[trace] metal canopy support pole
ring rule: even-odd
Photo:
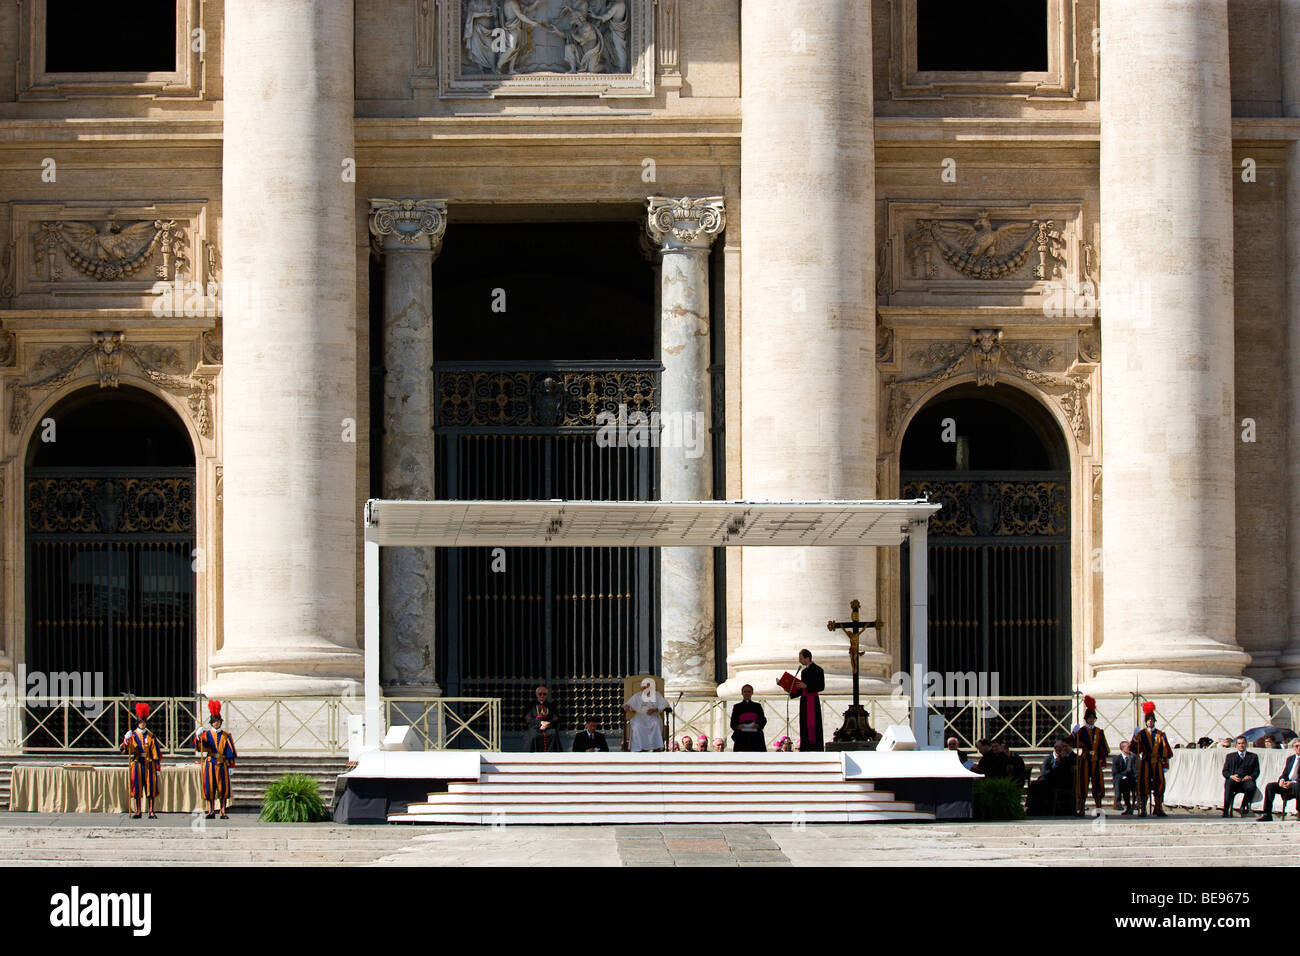
[[[927,549],[928,522],[923,519],[909,522],[910,600],[910,622],[913,671],[911,677],[913,692],[912,727],[918,749],[928,747],[928,708],[926,698],[926,677],[928,670],[928,559]]]
[[[372,529],[367,525],[364,550],[364,691],[365,745],[367,749],[379,749],[385,731],[382,726],[379,673],[380,623],[379,577],[380,545],[372,537]]]

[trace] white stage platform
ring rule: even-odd
[[[431,787],[424,799],[386,814],[389,823],[516,824],[609,824],[855,822],[969,819],[972,782],[979,777],[963,768],[952,751],[785,753],[630,754],[407,752],[364,752],[356,768],[342,777],[351,789],[374,803],[387,791],[389,800],[425,780]]]

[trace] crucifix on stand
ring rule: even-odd
[[[859,684],[860,658],[864,652],[859,649],[861,632],[871,628],[880,628],[881,621],[859,621],[860,601],[855,598],[851,603],[851,620],[843,622],[831,620],[827,622],[828,631],[841,630],[848,636],[850,643],[849,651],[853,681],[853,702],[844,715],[844,724],[833,734],[833,741],[840,743],[873,742],[880,738],[871,727],[866,710],[860,705]]]

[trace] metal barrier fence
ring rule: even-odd
[[[149,724],[166,755],[191,753],[194,732],[208,720],[206,704],[191,698],[127,700],[120,698],[89,698],[37,703],[0,698],[0,753],[63,753],[116,752],[126,734],[135,726],[134,704],[142,702],[150,704]],[[317,698],[267,698],[223,699],[224,726],[234,735],[240,754],[289,753],[294,754],[345,755],[348,750],[348,717],[363,713],[363,699],[355,697]],[[423,750],[463,749],[493,751],[501,748],[501,706],[497,698],[389,698],[382,701],[386,725],[410,725]]]
[[[1141,703],[1154,699],[1159,723],[1174,743],[1193,743],[1201,737],[1230,737],[1264,724],[1300,732],[1300,698],[1259,694],[1098,698],[1098,724],[1111,732],[1113,746],[1141,723]],[[332,698],[248,698],[223,700],[223,715],[241,753],[347,754],[348,717],[362,713],[363,700],[347,696]],[[0,697],[0,752],[19,753],[117,752],[123,738],[134,726],[133,701],[117,698],[89,698],[45,704]],[[1017,750],[1046,750],[1082,720],[1082,695],[1007,698],[930,698],[927,703],[932,725],[944,740],[955,737],[961,750],[971,750],[980,738],[1001,739]],[[382,701],[385,726],[409,725],[424,750],[460,749],[498,752],[502,745],[502,710],[500,698],[387,698]],[[145,699],[151,707],[150,726],[167,755],[189,753],[195,730],[207,721],[206,705],[192,698]],[[675,735],[730,739],[729,717],[734,701],[705,697],[681,700],[675,707]],[[799,743],[798,704],[783,697],[755,697],[768,715],[765,737],[769,748],[783,735]],[[910,723],[910,702],[902,697],[863,697],[873,728]],[[822,695],[823,730],[829,741],[851,698]]]

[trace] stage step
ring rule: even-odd
[[[482,755],[478,780],[447,778],[446,791],[430,792],[426,801],[409,804],[404,812],[389,814],[389,822],[500,825],[536,824],[811,823],[933,820],[935,815],[876,787],[870,780],[845,779],[845,766],[839,754],[632,754],[492,754]]]
[[[662,789],[662,780],[654,780],[640,783],[620,781],[615,783],[602,781],[584,782],[565,779],[552,782],[518,782],[494,776],[482,782],[448,781],[448,792],[477,792],[483,788],[489,788],[493,794],[567,793],[577,795],[635,793],[646,792],[648,788]],[[782,782],[768,782],[748,780],[728,781],[727,792],[799,794],[797,793],[830,793],[853,794],[874,792],[874,784],[866,781],[836,781],[817,784],[804,781]],[[673,791],[680,793],[709,793],[718,791],[718,782],[683,782],[675,778],[672,782]]]
[[[499,806],[504,808],[522,806],[581,805],[596,807],[648,804],[677,806],[720,803],[744,805],[814,806],[828,803],[851,804],[864,809],[895,802],[891,794],[877,791],[860,793],[772,792],[756,792],[714,791],[691,794],[668,794],[661,790],[617,793],[534,792],[500,794],[493,787],[475,792],[433,793],[423,804],[412,804],[407,807],[429,809],[448,806]]]
[[[451,813],[447,812],[394,814],[389,817],[390,823],[424,823],[496,825],[579,825],[709,823],[761,823],[787,825],[794,823],[823,823],[902,822],[933,819],[934,815],[907,808],[911,805],[900,804],[898,809],[871,811],[821,810],[803,810],[800,816],[791,810],[763,811],[742,807],[704,811],[685,808],[668,808],[650,812],[631,809],[598,813],[574,809],[552,812],[516,811]]]

